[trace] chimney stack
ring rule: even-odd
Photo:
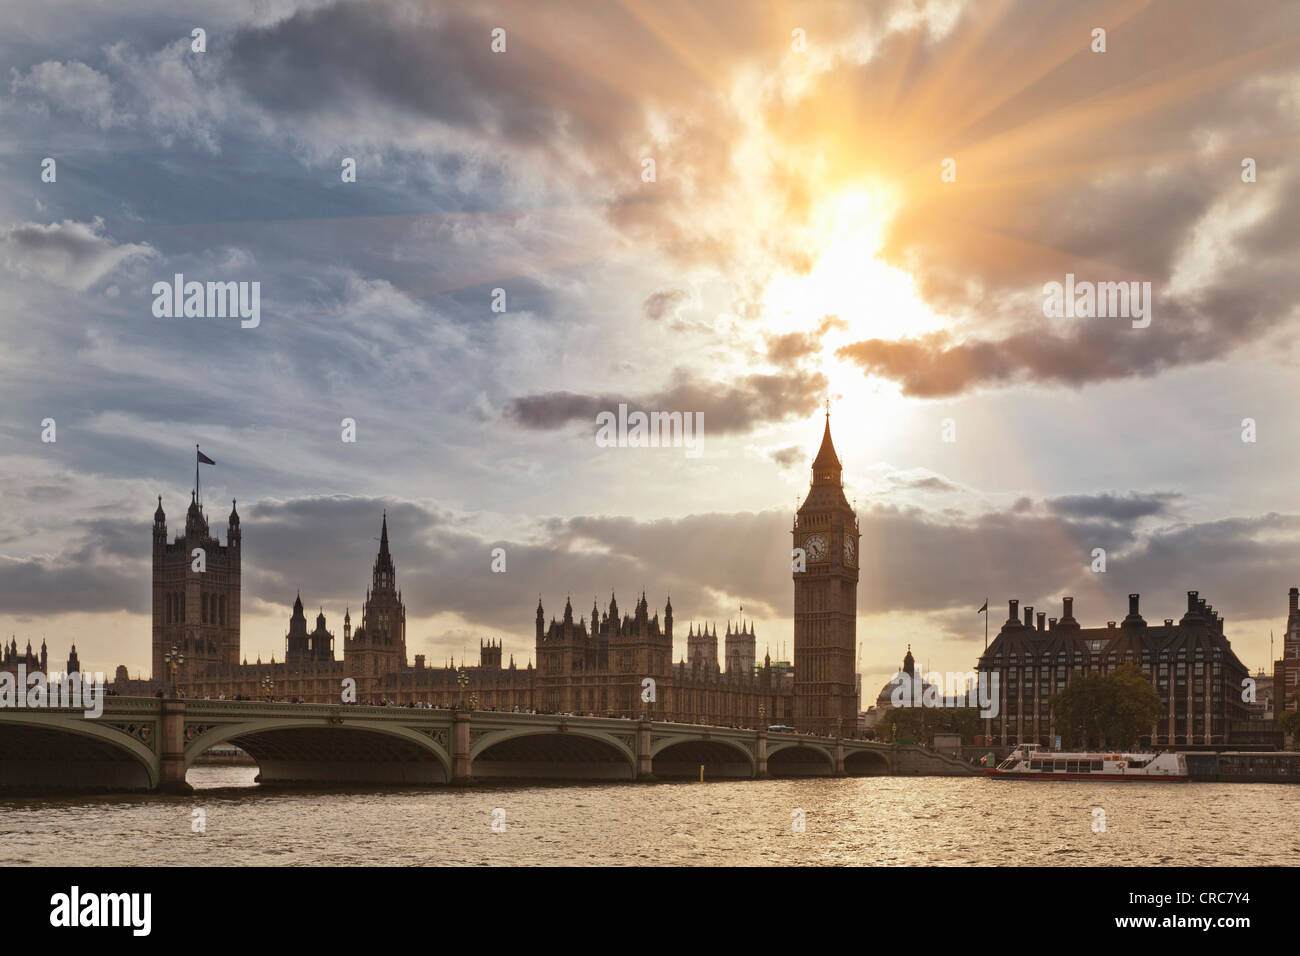
[[[1034,610],[1032,606],[1026,606],[1024,609],[1024,626],[1032,628],[1033,624],[1033,614]]]
[[[1037,630],[1044,633],[1045,629],[1046,612],[1039,612],[1037,615]]]
[[[1009,614],[1008,623],[1017,623],[1019,619],[1018,605],[1019,605],[1018,599],[1009,599]]]
[[[1053,617],[1048,619],[1049,630],[1055,630],[1057,623],[1057,618]]]
[[[1296,614],[1300,609],[1300,588],[1292,587],[1289,592],[1289,610],[1292,614]]]
[[[1132,617],[1139,617],[1139,598],[1141,596],[1137,593],[1129,593],[1129,615]]]
[[[1063,611],[1062,620],[1069,620],[1073,618],[1072,608],[1073,602],[1073,597],[1069,596],[1063,598]]]
[[[1187,613],[1195,613],[1197,610],[1197,605],[1198,591],[1192,590],[1187,592],[1188,603],[1187,604]]]

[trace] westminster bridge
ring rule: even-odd
[[[118,697],[106,697],[102,716],[89,719],[81,709],[0,709],[0,788],[31,788],[187,792],[186,771],[210,747],[232,743],[250,754],[259,766],[258,783],[274,785],[347,784],[464,784],[501,779],[646,781],[689,778],[735,778],[889,775],[968,775],[980,772],[963,762],[917,746],[777,732],[614,718],[374,706]]]

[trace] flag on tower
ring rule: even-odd
[[[986,600],[981,608],[976,613],[983,613],[987,611],[988,607],[987,597]]]
[[[215,461],[210,458],[200,451],[197,451],[198,462],[211,465],[215,465]]]

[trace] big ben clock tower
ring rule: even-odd
[[[850,735],[856,731],[858,703],[855,683],[856,652],[856,590],[859,574],[858,548],[859,530],[856,515],[843,494],[841,465],[831,441],[828,407],[822,444],[813,464],[810,492],[797,513],[793,533],[793,545],[804,550],[803,570],[796,561],[794,574],[794,718],[797,731],[828,735]]]

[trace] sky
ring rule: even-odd
[[[1149,621],[1180,616],[1194,588],[1226,618],[1226,636],[1252,671],[1269,662],[1269,633],[1284,630],[1288,587],[1300,584],[1300,513],[1294,500],[1296,291],[1300,281],[1300,7],[1292,3],[893,0],[882,2],[244,2],[14,0],[0,16],[0,635],[47,644],[59,665],[75,640],[84,670],[149,669],[150,526],[159,495],[174,535],[190,500],[195,442],[217,462],[203,473],[204,508],[222,541],[232,498],[243,520],[243,653],[280,659],[295,594],[340,636],[343,611],[362,605],[384,510],[408,615],[407,650],[439,665],[497,637],[521,665],[531,659],[538,595],[549,617],[646,595],[658,612],[671,594],[679,658],[690,623],[753,621],[760,655],[792,656],[791,520],[821,436],[825,401],[862,534],[857,626],[866,693],[896,672],[908,644],[926,670],[970,671],[984,643],[983,600],[996,633],[1010,597],[1057,617],[1065,594],[1085,627],[1123,618],[1132,591]],[[154,283],[186,280],[260,283],[260,322],[154,315]],[[699,455],[677,448],[601,447],[594,418],[618,408],[703,413]],[[1151,318],[1045,316],[1045,284],[1081,281],[1151,283]]]

